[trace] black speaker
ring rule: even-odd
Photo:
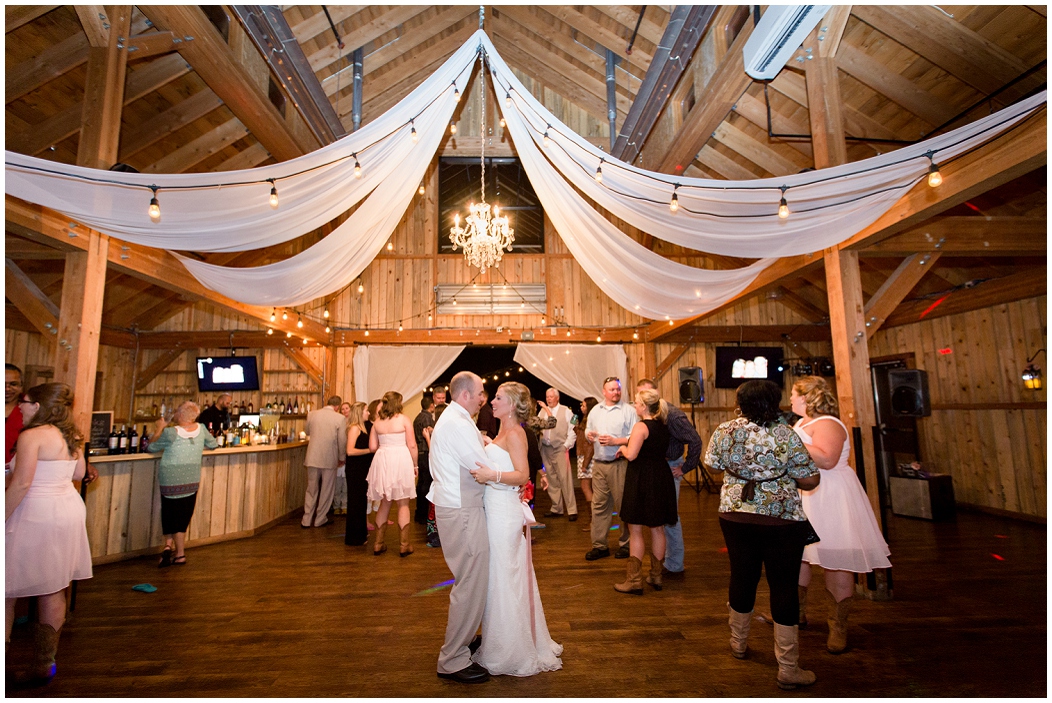
[[[701,367],[679,367],[679,392],[681,404],[700,403],[704,403],[704,392],[703,373]]]
[[[897,416],[910,417],[927,417],[931,415],[931,410],[927,371],[912,369],[896,369],[888,371],[889,393],[892,413]]]

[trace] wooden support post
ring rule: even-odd
[[[86,438],[90,432],[90,417],[93,404],[109,240],[107,236],[91,230],[87,250],[67,253],[66,258],[59,318],[58,346],[55,361],[55,381],[68,384],[74,391],[73,417],[76,425]]]
[[[80,140],[78,146],[77,165],[105,169],[116,163],[117,159],[125,83],[127,53],[123,45],[130,35],[131,6],[108,6],[109,34],[105,45],[99,47],[95,43],[89,48]],[[101,43],[101,35],[97,31],[94,38]],[[89,30],[89,39],[94,35]],[[86,29],[92,25],[87,22]]]
[[[656,369],[654,375],[649,377],[656,382],[663,377],[691,346],[691,342],[688,341],[679,345],[661,363]]]
[[[656,357],[656,344],[649,342],[643,343],[644,357],[644,371],[647,378],[655,379],[657,374]],[[625,382],[626,386],[628,382],[626,378]]]

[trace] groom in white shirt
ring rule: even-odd
[[[484,485],[477,483],[470,471],[478,469],[476,461],[488,466],[483,439],[472,418],[486,398],[482,379],[471,372],[460,372],[453,377],[449,389],[451,402],[433,428],[430,457],[432,484],[427,497],[434,505],[438,530],[442,541],[443,556],[455,579],[450,595],[450,603],[445,640],[438,659],[437,672],[439,677],[465,683],[480,683],[489,679],[489,671],[471,660],[471,644],[482,620],[488,590],[489,548],[485,514],[483,506]]]

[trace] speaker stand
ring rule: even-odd
[[[717,488],[709,473],[704,466],[699,456],[699,462],[697,467],[689,473],[698,472],[693,483],[684,474],[683,481],[694,490],[699,495],[703,489],[708,493],[712,494],[717,492]],[[695,409],[696,403],[691,401],[691,422],[696,431]]]

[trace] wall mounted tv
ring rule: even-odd
[[[260,389],[257,368],[257,360],[255,356],[197,357],[197,373],[198,387],[200,391],[254,391]]]
[[[736,388],[748,380],[769,380],[781,387],[783,386],[783,373],[781,369],[783,360],[783,349],[779,347],[752,347],[736,346],[734,347],[717,347],[714,386],[718,388]]]

